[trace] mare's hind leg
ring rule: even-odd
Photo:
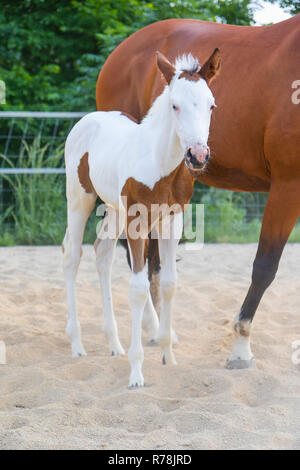
[[[103,314],[104,319],[103,326],[103,330],[109,342],[110,353],[112,356],[126,354],[119,340],[118,331],[113,309],[111,285],[111,277],[112,265],[115,253],[115,249],[118,238],[123,229],[123,224],[122,220],[119,227],[118,213],[109,207],[102,224],[100,232],[95,242],[96,264],[101,287]],[[111,230],[113,229],[110,236],[108,237],[108,231],[106,231],[110,223]]]
[[[272,185],[270,194],[267,203],[264,215],[262,229],[256,257],[253,265],[252,278],[252,283],[240,311],[233,324],[233,328],[236,335],[236,340],[233,351],[227,360],[226,366],[230,369],[236,369],[247,368],[254,364],[254,357],[251,350],[250,341],[250,332],[253,318],[258,307],[260,301],[265,291],[274,279],[277,271],[281,255],[287,240],[297,220],[300,212],[299,187],[298,183],[294,189],[291,183]]]
[[[68,312],[68,318],[66,332],[71,341],[72,355],[74,357],[86,355],[81,339],[81,329],[79,320],[77,315],[75,299],[75,282],[82,252],[81,246],[85,227],[88,218],[95,204],[96,194],[85,194],[81,187],[78,187],[78,191],[75,198],[75,191],[72,200],[68,199],[68,223],[66,232],[62,246],[63,252],[63,264],[67,294]]]

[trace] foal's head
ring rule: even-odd
[[[220,55],[219,48],[215,50],[201,68],[198,61],[191,54],[182,57],[176,60],[174,67],[163,54],[157,51],[157,64],[165,79],[169,87],[170,106],[174,121],[175,128],[185,153],[185,160],[188,167],[192,169],[201,169],[209,159],[210,151],[207,145],[211,116],[214,107],[216,107],[215,101],[209,86],[210,83],[217,73],[220,67]]]

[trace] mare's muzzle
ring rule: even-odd
[[[185,162],[188,168],[192,170],[198,170],[202,169],[208,160],[210,156],[210,150],[208,146],[201,144],[197,144],[190,147],[189,147],[185,153]]]

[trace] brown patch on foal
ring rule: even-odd
[[[136,274],[142,271],[144,268],[146,262],[145,249],[145,244],[146,240],[142,238],[137,238],[139,239],[134,240],[129,237],[128,238],[128,242],[130,246],[132,257],[133,262],[132,271]]]
[[[148,232],[150,232],[151,224],[151,204],[157,205],[166,204],[170,207],[176,204],[180,204],[182,212],[184,209],[184,205],[189,203],[191,197],[193,192],[193,179],[183,161],[172,173],[167,176],[162,178],[156,183],[152,189],[131,177],[128,178],[122,190],[121,195],[127,197],[127,211],[133,204],[142,204],[147,207],[148,215]],[[148,241],[141,238],[134,240],[128,238],[134,262],[133,271],[136,273],[143,269],[145,263],[148,250]],[[129,226],[131,222],[136,216],[127,216],[127,225]],[[158,251],[156,256],[160,257]],[[156,243],[156,240],[151,241]]]
[[[171,206],[174,204],[179,204],[184,211],[184,204],[188,204],[193,193],[193,187],[194,181],[187,168],[184,161],[174,169],[168,176],[164,177],[157,181],[152,189],[131,177],[127,179],[122,190],[121,195],[127,197],[127,205],[128,209],[132,204],[142,204],[147,207],[150,221],[151,215],[151,204],[167,204]]]
[[[182,71],[178,78],[180,78],[178,79],[184,78],[191,81],[198,81],[202,78],[204,78],[200,75],[199,71],[195,70],[197,71]]]
[[[126,112],[122,111],[121,114],[122,115],[126,117],[132,121],[138,124],[138,120],[132,115]]]
[[[87,193],[95,193],[95,190],[91,181],[89,174],[88,152],[86,152],[81,158],[78,167],[78,177],[81,185],[86,192]]]
[[[209,84],[211,80],[215,77],[218,72],[220,68],[220,63],[221,59],[220,56],[220,52],[217,47],[212,54],[203,65],[202,67],[199,66],[196,70],[186,71],[182,71],[178,78],[184,78],[191,81],[197,81],[203,79]]]

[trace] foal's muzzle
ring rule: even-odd
[[[199,170],[203,168],[208,160],[210,156],[210,151],[208,146],[202,144],[198,144],[193,146],[189,147],[185,153],[185,162],[187,167],[192,170]]]

